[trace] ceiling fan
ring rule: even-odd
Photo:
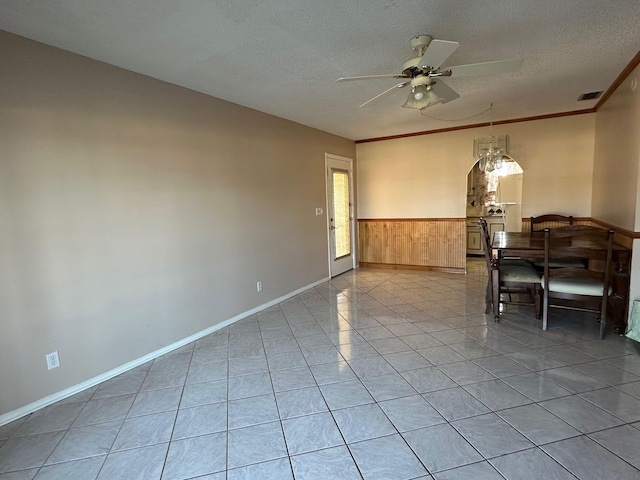
[[[459,46],[458,42],[434,39],[429,35],[424,34],[413,37],[410,41],[410,47],[418,55],[404,63],[402,73],[398,74],[371,75],[339,78],[335,82],[351,81],[393,77],[402,81],[365,102],[360,107],[368,105],[386,95],[401,89],[407,86],[411,86],[411,92],[402,107],[421,109],[440,103],[446,103],[460,97],[457,93],[442,81],[440,77],[458,77],[505,73],[518,71],[523,63],[523,59],[515,59],[454,66],[442,70],[441,66],[447,59]]]

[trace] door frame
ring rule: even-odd
[[[331,183],[331,178],[330,174],[331,170],[329,164],[331,160],[343,161],[349,163],[348,169],[349,175],[350,228],[352,269],[356,268],[357,263],[356,259],[357,255],[356,248],[356,223],[355,204],[354,189],[353,158],[327,153],[325,153],[325,209],[326,229],[328,253],[328,268],[329,278],[333,278],[332,272],[331,237],[329,216],[330,210],[330,195],[329,190]]]

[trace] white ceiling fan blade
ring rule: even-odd
[[[438,69],[458,47],[459,43],[457,42],[433,39],[428,46],[426,51],[418,65],[419,68],[426,67],[431,67],[431,69]]]
[[[440,103],[446,103],[450,101],[454,100],[460,96],[452,89],[448,86],[440,79],[439,79],[432,83],[431,87],[436,94],[442,99]]]
[[[509,60],[497,61],[463,65],[450,67],[451,75],[452,77],[473,76],[493,74],[515,72],[519,70],[523,63],[524,59],[511,59]]]
[[[358,80],[374,79],[378,78],[403,77],[396,74],[383,74],[381,75],[369,75],[363,76],[345,77],[341,77],[335,80],[335,82],[351,81]]]
[[[386,90],[359,106],[359,108],[361,108],[371,103],[392,92],[395,90],[400,89],[404,87],[410,83],[408,82],[404,82],[399,84],[398,84]]]

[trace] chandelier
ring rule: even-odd
[[[478,159],[479,167],[481,171],[491,172],[501,168],[504,160],[504,156],[508,154],[509,146],[509,135],[489,135],[480,137],[474,139],[473,155]]]
[[[492,118],[490,124],[489,135],[480,137],[474,139],[473,156],[478,159],[479,167],[481,171],[491,172],[501,168],[504,160],[504,156],[508,154],[509,146],[509,135],[499,135],[497,136],[492,134]],[[493,104],[492,103],[489,109],[492,115]]]

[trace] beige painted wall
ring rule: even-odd
[[[0,415],[81,382],[328,276],[326,219],[315,216],[315,207],[325,206],[324,152],[355,157],[354,142],[14,36],[0,31],[0,146]],[[44,355],[55,350],[59,350],[62,367],[47,372]],[[256,293],[256,280],[263,281],[264,291]]]
[[[466,216],[466,189],[467,173],[476,161],[472,155],[473,138],[487,134],[489,128],[479,128],[375,142],[357,144],[358,172],[358,218],[461,218]],[[494,126],[493,134],[509,134],[511,142],[511,155],[523,168],[523,198],[522,215],[526,217],[550,212],[570,214],[576,216],[591,216],[591,207],[595,114],[582,115]]]
[[[640,163],[640,85],[632,90],[632,81],[638,82],[640,75],[639,66],[618,88],[597,113],[596,118],[595,154],[592,208],[594,218],[600,219],[612,224],[632,231],[640,229],[640,209],[638,205],[640,199],[638,187]]]
[[[640,231],[640,84],[640,67],[637,67],[617,89],[598,112],[596,116],[596,142],[594,172],[594,193],[592,201],[593,217],[634,232]],[[640,240],[634,239],[633,248],[630,285],[630,302],[640,299]]]

